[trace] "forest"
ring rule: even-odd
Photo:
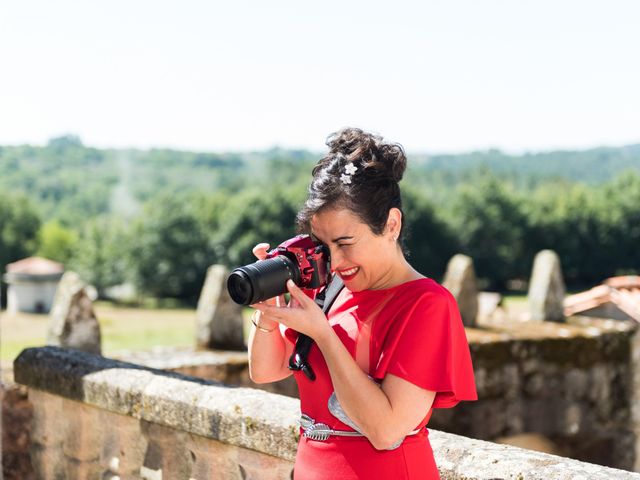
[[[261,240],[275,245],[295,234],[294,216],[304,200],[312,168],[323,152],[274,148],[256,152],[209,153],[171,150],[99,149],[84,145],[77,136],[68,135],[51,139],[46,146],[0,146],[0,266],[34,254],[64,263],[104,294],[110,286],[131,283],[141,295],[190,303],[197,301],[208,266],[219,262],[233,267],[253,261],[250,248]],[[472,256],[483,289],[502,291],[525,288],[536,252],[549,247],[559,254],[567,284],[571,290],[591,286],[612,275],[640,272],[640,145],[574,151],[552,151],[511,155],[495,150],[443,155],[408,154],[409,166],[401,185],[408,235],[405,246],[410,262],[425,275],[441,280],[449,258],[457,252]]]

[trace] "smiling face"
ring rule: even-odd
[[[351,291],[360,291],[368,289],[379,289],[386,288],[393,282],[404,263],[404,258],[396,240],[400,229],[401,215],[397,209],[392,209],[384,232],[380,235],[374,234],[368,225],[362,222],[357,216],[347,209],[331,209],[321,211],[313,216],[311,220],[311,230],[314,237],[330,248],[332,270],[337,273]]]

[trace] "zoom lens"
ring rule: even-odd
[[[300,281],[300,273],[296,263],[282,254],[273,258],[259,261],[233,270],[228,278],[227,287],[230,295],[234,302],[243,305],[250,305],[282,294],[287,291],[286,284],[287,280],[292,279],[297,285]]]

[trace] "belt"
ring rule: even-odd
[[[357,431],[352,431],[336,430],[332,429],[327,425],[323,423],[315,423],[315,420],[306,414],[302,414],[299,422],[300,426],[303,430],[303,436],[312,440],[325,441],[331,436],[362,437],[365,435]],[[417,429],[407,434],[412,435],[419,432],[422,429]]]

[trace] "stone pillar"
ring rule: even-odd
[[[462,254],[457,254],[451,258],[448,264],[443,284],[453,295],[457,301],[458,305],[464,325],[470,327],[475,326],[478,313],[478,293],[474,268],[472,258]]]
[[[197,309],[197,322],[196,343],[199,348],[215,348],[229,350],[245,350],[243,327],[243,322],[241,306],[233,302],[227,291],[227,280],[229,272],[223,265],[213,265],[208,269],[205,283],[200,296]]]
[[[565,286],[562,274],[560,260],[557,254],[551,250],[542,250],[535,257],[532,274],[529,287],[528,296],[531,320],[538,321],[549,321],[564,322],[565,318],[564,316],[563,303],[565,295]]]
[[[93,309],[92,302],[88,292],[88,287],[75,272],[66,272],[61,279],[57,289],[52,310],[50,315],[49,328],[47,336],[47,344],[50,345],[76,349],[97,354],[101,354],[101,337],[100,328]]]

